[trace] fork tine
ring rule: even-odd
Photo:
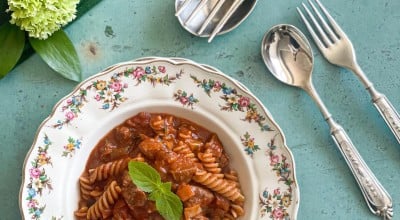
[[[322,4],[319,0],[316,0],[317,3],[325,15],[328,19],[332,27],[335,31],[338,37],[341,38],[347,35],[344,32],[336,22],[325,7]]]
[[[323,29],[322,28],[319,24],[315,17],[314,16],[308,8],[303,2],[302,5],[309,17],[318,31],[319,35],[320,33],[320,38],[322,38],[322,40],[326,46],[327,47],[328,47],[332,44],[330,40]]]
[[[325,46],[319,38],[317,34],[315,32],[311,25],[306,18],[298,6],[297,9],[297,10],[302,20],[306,26],[318,48],[322,51],[322,50],[326,49]]]
[[[325,31],[329,36],[332,41],[335,42],[339,39],[338,38],[326,22],[325,20],[317,9],[316,7],[311,0],[308,0],[308,1],[319,20],[322,24],[323,28]]]
[[[179,15],[188,5],[191,1],[192,0],[184,0],[184,1],[181,6],[177,11],[175,14],[175,16],[179,16]]]

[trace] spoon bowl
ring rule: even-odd
[[[279,80],[284,83],[290,85],[303,88],[311,83],[311,77],[313,69],[313,55],[311,47],[305,36],[295,27],[291,25],[278,25],[271,28],[263,37],[262,44],[261,53],[265,64],[273,75]]]

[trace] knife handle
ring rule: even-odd
[[[376,98],[372,100],[373,103],[393,133],[399,143],[400,143],[400,117],[396,110],[390,102],[385,95],[381,94]]]
[[[390,196],[374,175],[365,162],[355,147],[343,128],[338,124],[331,118],[326,121],[329,123],[331,130],[331,135],[340,151],[345,159],[346,162],[354,176],[361,190],[369,208],[371,212],[378,216],[382,216],[384,219],[391,219],[393,215],[392,200]]]

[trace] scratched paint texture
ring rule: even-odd
[[[303,91],[285,86],[274,79],[263,64],[260,54],[260,42],[265,31],[274,25],[281,23],[292,24],[305,31],[294,8],[300,5],[301,0],[261,0],[252,14],[243,24],[233,31],[217,38],[210,44],[203,38],[194,37],[185,31],[174,16],[174,1],[149,0],[145,1],[105,0],[66,29],[79,54],[85,78],[115,63],[145,56],[173,56],[187,58],[216,67],[246,85],[267,107],[286,135],[287,143],[294,154],[301,197],[298,219],[376,219],[369,211],[355,181],[329,135],[329,131],[318,110],[309,97]],[[70,92],[77,84],[60,77],[45,65],[35,54],[0,81],[0,162],[1,191],[0,207],[1,219],[19,219],[18,196],[23,161],[40,124],[50,113],[57,101]],[[370,102],[369,97],[355,76],[348,71],[328,64],[313,45],[315,54],[314,83],[321,96],[332,113],[343,126],[373,171],[392,196],[394,201],[395,219],[400,219],[400,147]],[[396,108],[400,111],[400,27],[400,0],[375,0],[355,1],[337,0],[333,1],[323,1],[352,40],[357,52],[360,64],[378,90],[386,94]]]

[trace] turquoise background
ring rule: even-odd
[[[371,214],[345,162],[330,137],[328,128],[312,100],[303,91],[286,86],[275,80],[264,65],[260,53],[260,42],[266,30],[279,23],[294,24],[309,36],[294,9],[301,4],[301,0],[260,0],[252,14],[234,31],[215,38],[211,44],[207,43],[207,39],[195,37],[184,30],[174,16],[174,2],[162,0],[133,1],[125,0],[104,0],[66,29],[78,52],[86,78],[113,64],[145,56],[183,57],[213,66],[243,83],[264,103],[284,132],[289,147],[292,151],[296,162],[297,177],[301,195],[298,219],[379,219]],[[38,56],[34,55],[16,68],[0,82],[0,163],[1,192],[0,207],[1,219],[20,219],[18,196],[24,159],[32,143],[39,125],[51,112],[56,102],[73,90],[77,83],[62,78],[48,67]],[[330,65],[314,47],[315,63],[313,79],[317,90],[336,119],[344,127],[365,160],[392,197],[394,202],[394,219],[400,219],[400,146],[370,102],[370,98],[356,77],[350,71]],[[370,0],[358,1],[336,0],[323,2],[351,39],[356,49],[360,65],[378,90],[386,94],[396,109],[400,110],[400,11],[400,0]]]

